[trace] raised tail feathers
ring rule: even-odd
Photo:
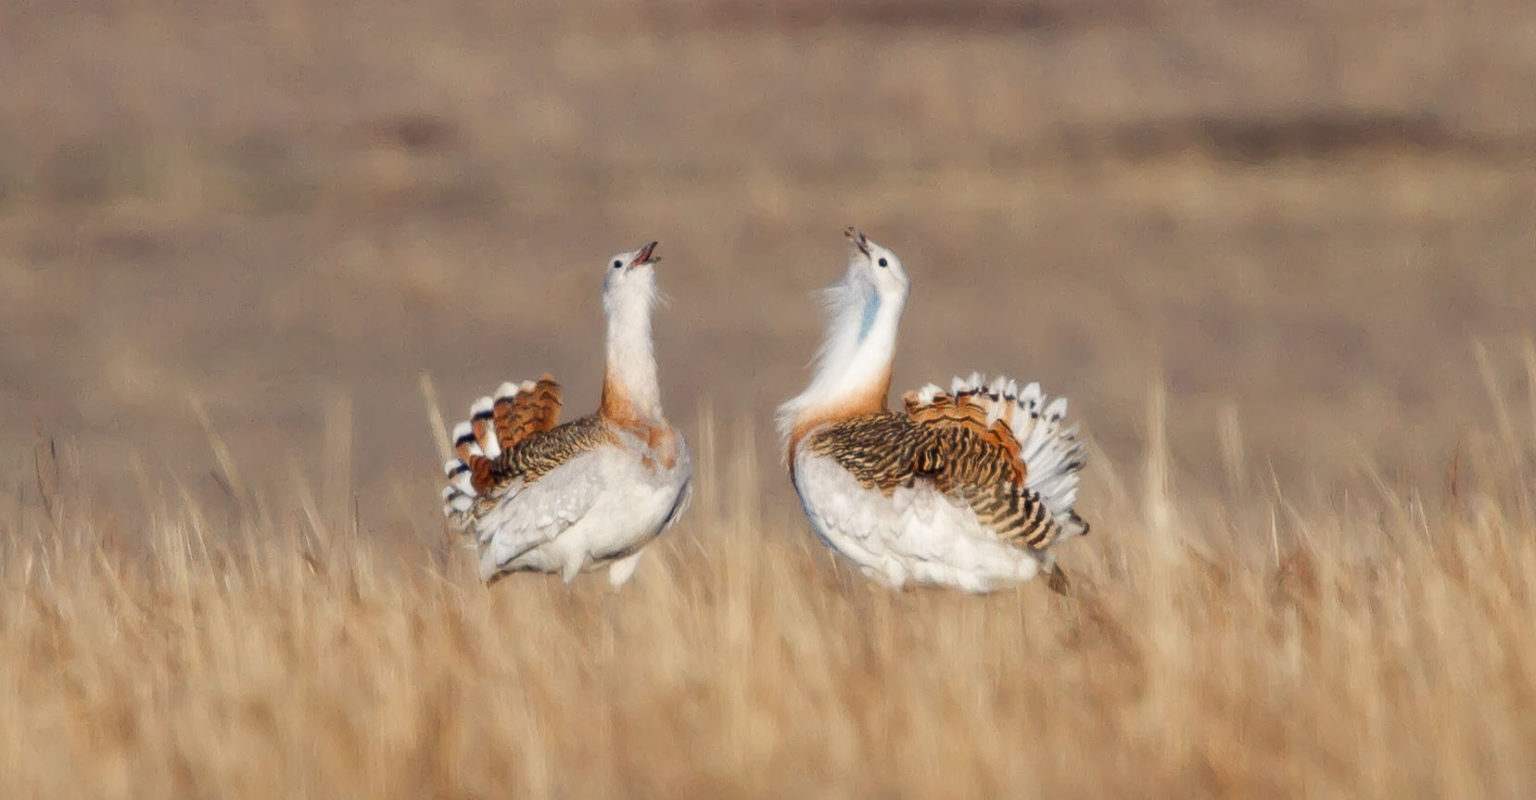
[[[472,518],[475,501],[495,484],[495,465],[502,455],[529,437],[551,429],[558,424],[561,405],[559,385],[546,373],[537,382],[503,383],[494,396],[481,397],[471,405],[469,420],[457,424],[452,431],[453,447],[457,457],[448,461],[443,468],[449,485],[442,492],[444,514],[456,527],[464,528]]]
[[[509,449],[528,437],[554,428],[558,423],[562,403],[559,386],[549,374],[540,376],[537,382],[525,381],[517,385],[507,382],[500,386],[492,403],[494,429],[501,449]]]
[[[487,428],[480,416],[482,403],[478,401],[472,409],[472,419],[456,425],[452,434],[456,456],[444,463],[444,474],[448,482],[442,493],[443,513],[456,528],[464,529],[473,517],[475,500],[490,486],[495,460],[487,455],[485,444],[475,434],[477,427],[483,431]]]
[[[909,392],[904,399],[908,413],[919,421],[938,419],[957,420],[976,429],[988,431],[995,440],[1017,454],[1025,491],[1036,493],[1061,530],[1060,538],[1086,534],[1090,526],[1073,511],[1079,485],[1079,473],[1086,462],[1086,447],[1077,438],[1079,426],[1065,424],[1068,402],[1065,397],[1050,398],[1033,382],[1020,389],[1016,381],[1000,377],[988,382],[977,372],[966,378],[955,377],[948,392],[932,383],[915,392]]]

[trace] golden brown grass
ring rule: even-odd
[[[303,489],[290,500],[250,498],[228,477],[239,512],[222,521],[186,495],[149,496],[142,547],[128,535],[137,528],[58,487],[54,458],[39,456],[40,503],[7,522],[0,607],[0,764],[10,797],[665,796],[1292,796],[1524,796],[1536,783],[1536,633],[1536,541],[1515,459],[1515,425],[1472,450],[1481,473],[1458,461],[1443,500],[1393,492],[1340,509],[1295,510],[1276,492],[1251,492],[1221,509],[1189,508],[1173,486],[1155,400],[1141,478],[1124,482],[1102,463],[1088,502],[1098,533],[1063,554],[1076,585],[1064,598],[1037,584],[982,598],[932,591],[885,592],[837,567],[785,507],[764,509],[750,426],[739,426],[718,443],[709,419],[700,421],[698,501],[686,523],[660,543],[633,582],[617,595],[591,575],[570,586],[524,576],[487,591],[474,582],[467,556],[425,544],[394,546],[354,530],[348,511],[324,512]]]
[[[128,4],[100,0],[0,12],[0,225],[0,454],[0,678],[0,796],[1172,795],[1528,796],[1536,785],[1530,412],[1485,400],[1519,395],[1506,359],[1530,333],[1529,297],[1536,296],[1536,6],[1522,0],[1251,3],[1143,0],[549,3],[230,2]],[[438,533],[429,445],[413,399],[421,372],[438,374],[450,422],[495,383],[554,371],[579,409],[598,392],[597,260],[641,241],[662,239],[669,306],[656,331],[669,410],[688,421],[699,397],[762,423],[803,376],[819,325],[806,292],[834,278],[849,223],[899,250],[915,278],[895,384],[904,388],[974,369],[1005,372],[1069,395],[1097,444],[1083,503],[1098,533],[1063,553],[1078,593],[1062,599],[1035,585],[988,598],[880,591],[841,571],[813,542],[750,425],[712,445],[699,427],[699,503],[622,593],[525,577],[485,592]],[[34,463],[25,445],[40,430],[61,443]],[[1162,379],[1169,399],[1144,418],[1145,387]]]

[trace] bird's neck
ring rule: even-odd
[[[652,297],[634,293],[629,296],[619,298],[609,307],[606,349],[606,362],[600,412],[607,419],[630,427],[663,421],[652,334],[651,317]]]
[[[884,411],[889,393],[898,327],[905,298],[881,298],[871,292],[847,300],[847,307],[837,311],[822,350],[822,356],[815,375],[806,390],[779,409],[779,427],[791,459],[800,439],[822,425],[860,415]]]

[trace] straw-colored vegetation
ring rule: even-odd
[[[1487,438],[1473,463],[1456,463],[1440,495],[1381,493],[1342,509],[1296,509],[1275,493],[1257,490],[1218,514],[1185,507],[1171,482],[1156,402],[1140,477],[1101,488],[1097,533],[1064,554],[1075,588],[1064,598],[1036,584],[982,598],[932,591],[887,592],[839,569],[792,518],[762,510],[749,427],[723,433],[702,419],[698,505],[618,596],[598,576],[574,584],[524,576],[487,591],[474,582],[467,556],[432,545],[392,548],[357,534],[347,513],[328,520],[309,495],[236,499],[226,519],[180,495],[149,493],[140,543],[126,542],[129,525],[64,492],[72,454],[37,453],[42,502],[5,527],[0,615],[0,767],[10,796],[172,797],[499,796],[1296,796],[1519,796],[1536,782],[1536,633],[1536,535],[1527,487],[1508,479],[1526,440]]]
[[[1526,0],[848,0],[651,0],[647,3],[239,0],[186,3],[84,0],[0,9],[0,690],[0,797],[835,797],[1536,796],[1536,538],[1530,338],[1536,284],[1536,5]],[[1036,584],[989,597],[877,589],[836,565],[809,535],[769,439],[771,409],[801,385],[820,325],[808,293],[839,273],[850,223],[901,253],[913,282],[895,373],[897,391],[973,370],[1004,373],[1068,397],[1093,446],[1080,504],[1095,533],[1061,553],[1075,592],[1063,598]],[[571,585],[522,575],[485,591],[437,516],[437,451],[422,418],[421,375],[433,375],[448,424],[499,382],[556,373],[574,415],[598,395],[602,257],[659,238],[666,305],[655,329],[666,405],[698,455],[697,503],[617,596],[595,575]]]

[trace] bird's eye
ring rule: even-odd
[[[618,269],[622,267],[622,260],[615,260],[613,263],[613,268]]]
[[[878,261],[878,266],[883,267],[888,267],[888,260],[882,256]]]

